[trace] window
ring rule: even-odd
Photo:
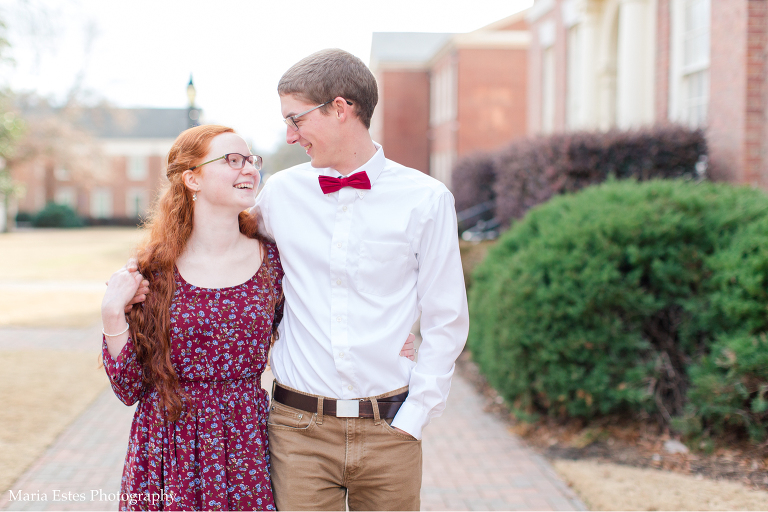
[[[147,207],[147,193],[145,190],[137,188],[132,188],[127,191],[126,196],[126,217],[135,218],[146,215]]]
[[[95,188],[91,193],[91,216],[94,218],[107,218],[112,216],[112,193],[110,189],[102,187],[103,188]]]
[[[684,119],[693,127],[703,126],[706,122],[709,93],[709,60],[710,38],[710,0],[685,0],[685,24],[683,61]]]
[[[62,205],[66,205],[76,210],[77,208],[77,201],[76,190],[72,187],[61,187],[56,190],[55,199],[55,203]]]
[[[457,101],[455,64],[451,61],[441,67],[437,72],[432,75],[430,85],[431,91],[431,110],[430,114],[431,124],[435,125],[456,119]]]
[[[57,180],[60,181],[69,181],[71,178],[71,174],[68,170],[63,167],[56,167],[54,171],[54,175]]]
[[[685,123],[694,128],[706,125],[709,98],[710,30],[711,23],[710,0],[675,0],[672,6],[672,68],[670,88],[670,119]]]
[[[130,156],[127,160],[127,176],[130,181],[144,181],[147,177],[147,158],[142,156]]]

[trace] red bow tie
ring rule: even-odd
[[[339,178],[324,176],[319,176],[319,184],[324,194],[327,194],[335,192],[346,186],[358,189],[371,189],[371,185],[367,172],[363,171],[351,175],[351,176]]]

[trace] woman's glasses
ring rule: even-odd
[[[255,169],[257,171],[261,170],[262,166],[262,157],[257,155],[244,155],[237,153],[230,153],[195,166],[188,170],[192,170],[212,162],[222,159],[226,159],[227,163],[232,169],[239,170],[243,169],[246,162],[252,165]]]

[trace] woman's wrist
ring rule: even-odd
[[[109,303],[105,304],[102,304],[102,319],[104,320],[111,319],[109,320],[121,319],[125,319],[125,307],[118,304]]]
[[[116,333],[124,330],[124,329],[127,324],[127,320],[124,311],[120,310],[106,310],[102,309],[102,322],[105,333]]]

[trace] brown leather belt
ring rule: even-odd
[[[372,401],[368,400],[340,400],[324,398],[323,403],[323,415],[342,417],[374,418]],[[317,413],[318,398],[306,395],[284,388],[275,382],[272,399],[284,405],[312,413]],[[408,395],[407,391],[397,395],[377,399],[380,418],[390,419],[394,417]]]

